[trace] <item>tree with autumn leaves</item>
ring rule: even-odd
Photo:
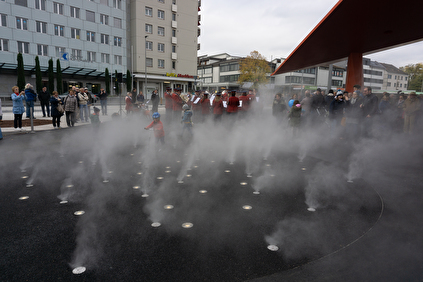
[[[258,85],[268,83],[267,75],[271,72],[271,69],[268,62],[265,57],[261,55],[258,51],[252,51],[249,56],[241,60],[240,65],[240,75],[238,81],[241,84],[247,82],[253,83],[253,88],[258,88]]]
[[[423,63],[418,63],[414,64],[410,64],[404,67],[400,67],[399,69],[405,72],[409,75],[408,87],[406,88],[409,90],[422,91],[423,85]]]

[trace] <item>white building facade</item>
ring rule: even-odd
[[[131,42],[133,71],[136,89],[146,91],[147,99],[151,94],[154,89],[158,89],[161,97],[167,87],[174,88],[181,88],[183,92],[191,91],[195,82],[197,58],[198,38],[200,33],[199,28],[201,19],[199,13],[201,2],[197,0],[131,0],[130,21],[130,31],[128,36]]]

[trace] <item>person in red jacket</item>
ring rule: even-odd
[[[243,117],[246,115],[250,107],[250,101],[247,95],[246,91],[242,91],[242,95],[239,98],[239,100],[241,104],[241,106],[239,110]]]
[[[178,121],[181,119],[182,107],[184,103],[184,102],[180,96],[181,95],[181,91],[178,87],[175,92],[172,95],[172,101],[173,117],[173,121]]]
[[[212,105],[213,109],[214,118],[215,122],[217,122],[221,121],[221,118],[223,114],[224,108],[223,102],[221,98],[221,94],[219,91],[216,95]]]
[[[210,114],[210,100],[208,97],[209,93],[207,92],[205,92],[199,103],[201,103],[202,123],[203,122],[205,121],[209,118]]]
[[[231,91],[231,97],[229,97],[227,107],[227,114],[230,115],[236,115],[238,111],[239,104],[239,99],[240,98],[236,97],[236,91]]]
[[[164,138],[165,134],[164,131],[163,124],[160,120],[160,114],[157,112],[156,112],[152,114],[153,120],[147,127],[143,128],[147,130],[153,128],[155,139],[156,137],[156,143],[161,142],[162,145],[164,145]]]
[[[166,119],[166,123],[169,124],[170,124],[171,120],[172,120],[173,104],[171,89],[170,87],[167,87],[165,92],[164,95],[165,101]]]
[[[191,108],[193,112],[193,122],[196,123],[200,121],[201,121],[201,108],[200,99],[201,101],[200,94],[200,90],[196,90],[195,93],[195,94],[190,100]]]
[[[227,103],[229,96],[228,98],[229,94],[228,96],[229,91],[230,90],[226,89],[222,91],[222,101],[226,101]]]

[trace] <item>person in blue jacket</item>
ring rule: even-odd
[[[27,83],[25,86],[26,105],[26,118],[30,118],[30,110],[32,107],[32,115],[33,119],[37,119],[34,116],[34,104],[36,100],[37,94],[34,92],[33,87],[31,84]]]
[[[19,86],[15,86],[11,88],[14,93],[11,96],[13,102],[13,106],[12,110],[14,115],[14,127],[16,131],[22,131],[22,116],[25,111],[24,105],[23,101],[25,100],[25,96],[24,91],[19,92]]]

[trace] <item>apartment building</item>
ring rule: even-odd
[[[107,67],[110,74],[121,73],[126,77],[127,70],[132,71],[134,78],[134,85],[138,90],[142,90],[147,77],[147,89],[149,93],[154,89],[159,89],[161,94],[166,87],[181,87],[186,91],[191,88],[196,72],[196,61],[201,19],[199,13],[201,1],[193,0],[0,0],[0,96],[10,96],[11,87],[16,84],[17,53],[23,53],[26,81],[35,85],[35,57],[39,56],[43,79],[43,84],[47,85],[47,69],[49,59],[53,59],[55,70],[57,58],[60,60],[62,71],[64,92],[71,86],[87,87],[95,93],[99,92],[100,87],[105,87],[105,71]]]
[[[192,89],[196,74],[196,67],[198,40],[201,19],[199,13],[201,1],[195,0],[131,0],[130,21],[130,29],[129,38],[131,43],[132,61],[135,85],[138,90],[146,90],[149,98],[151,93],[155,88],[159,90],[161,96],[167,87],[176,88],[181,88],[184,93]]]
[[[347,61],[345,60],[329,65],[325,65],[317,66],[269,77],[269,84],[263,87],[274,90],[272,92],[295,93],[304,92],[306,89],[312,91],[320,88],[327,93],[329,89],[345,89],[347,73]],[[210,91],[219,91],[223,89],[231,89],[248,88],[250,84],[246,83],[242,85],[238,84],[239,73],[239,64],[243,57],[234,56],[225,53],[211,56],[206,55],[198,57],[197,74],[197,87]],[[373,61],[368,58],[363,58],[363,76],[364,84],[362,88],[370,85],[375,93],[386,91],[391,92],[406,91],[408,80],[407,74],[392,65]],[[278,68],[283,62],[284,58],[275,58],[268,63],[273,71]]]

